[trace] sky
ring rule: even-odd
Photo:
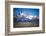
[[[31,8],[13,8],[13,16],[15,16],[21,12],[25,14],[31,15],[34,16],[39,16],[39,9]]]

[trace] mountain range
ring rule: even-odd
[[[14,18],[14,22],[30,22],[34,20],[37,21],[35,20],[39,20],[39,17],[38,16],[34,16],[25,14],[20,14],[22,15],[16,15]]]

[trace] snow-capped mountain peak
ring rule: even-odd
[[[23,18],[21,17],[26,18],[27,18],[31,20],[33,19],[37,19],[35,18],[39,19],[39,17],[37,16],[30,15],[22,13],[20,15],[16,15],[19,17],[17,18]]]

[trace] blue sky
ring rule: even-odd
[[[31,8],[13,8],[13,14],[14,16],[20,13],[21,12],[25,14],[31,15],[34,16],[39,16],[39,9]]]

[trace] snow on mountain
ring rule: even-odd
[[[25,18],[34,19],[32,18],[36,19],[35,18],[39,19],[39,17],[38,16],[34,16],[22,13],[21,12],[21,17],[24,16]]]
[[[34,17],[32,15],[28,15],[26,18],[32,19]]]
[[[37,19],[35,18],[39,19],[39,17],[38,16],[34,16],[22,13],[19,15],[18,16],[17,14],[18,18],[23,18],[21,17],[26,18],[27,18],[31,20],[33,19]]]

